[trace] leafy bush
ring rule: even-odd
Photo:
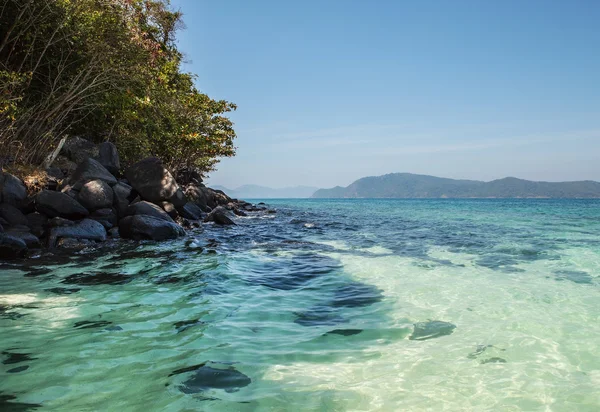
[[[62,137],[79,135],[98,142],[107,140],[116,143],[125,165],[148,155],[159,156],[170,167],[193,166],[204,172],[211,170],[219,158],[235,155],[233,123],[224,115],[237,107],[232,103],[214,100],[196,89],[193,75],[181,70],[182,54],[176,49],[175,36],[182,23],[182,13],[171,9],[168,0],[4,0],[0,16],[0,152],[22,164],[40,164]]]

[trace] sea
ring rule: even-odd
[[[0,268],[0,411],[600,411],[600,200],[498,199],[336,199],[283,199],[264,201],[278,213],[239,217],[237,226],[206,225],[184,238],[167,242],[121,242],[68,254],[44,254],[23,262],[4,263]]]

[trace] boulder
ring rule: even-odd
[[[48,247],[54,247],[59,238],[67,238],[81,240],[90,240],[99,242],[106,240],[106,230],[102,224],[92,219],[86,219],[69,226],[63,226],[53,227],[50,231],[48,239]]]
[[[98,155],[96,158],[108,171],[114,175],[117,175],[120,169],[120,164],[119,155],[116,146],[112,143],[108,142],[104,142],[98,145]]]
[[[119,225],[119,233],[121,237],[139,240],[149,239],[150,240],[159,240],[174,239],[185,234],[185,230],[180,226],[172,222],[146,215],[136,215],[132,216],[128,216],[120,220]]]
[[[0,259],[12,259],[24,257],[28,251],[26,243],[21,239],[10,234],[4,233],[0,233]]]
[[[160,205],[165,212],[173,219],[177,218],[179,214],[177,210],[173,204],[169,202],[161,202]]]
[[[0,224],[0,233],[3,233],[4,232],[4,228],[2,224]]]
[[[136,163],[130,167],[125,172],[125,176],[132,186],[141,196],[145,200],[155,203],[159,203],[163,201],[168,201],[176,206],[183,206],[186,202],[184,194],[171,174],[163,165],[160,159],[151,157]]]
[[[113,186],[113,204],[117,210],[118,216],[123,218],[126,214],[127,209],[132,199],[132,194],[134,194],[131,186],[123,182],[119,182]]]
[[[27,225],[23,225],[19,224],[19,225],[10,226],[7,230],[7,231],[18,232],[24,232],[28,233],[31,231],[29,227]]]
[[[46,224],[47,227],[54,227],[71,226],[75,224],[75,222],[71,220],[66,219],[59,217],[55,217],[53,218],[48,220]]]
[[[0,204],[0,215],[10,226],[21,225],[28,225],[28,221],[26,217],[20,210],[13,206],[4,202],[3,204]]]
[[[74,137],[67,140],[63,146],[62,151],[68,159],[78,164],[82,162],[88,158],[93,158],[97,157],[99,153],[98,148],[95,144],[83,138],[79,137]]]
[[[186,219],[194,220],[198,220],[204,217],[205,214],[199,206],[192,202],[188,202],[183,206],[177,209],[179,215]]]
[[[158,206],[152,203],[145,201],[141,201],[130,205],[127,209],[126,216],[144,215],[149,216],[172,223],[174,223],[173,219],[162,209]]]
[[[27,197],[27,191],[25,186],[21,180],[11,174],[3,172],[0,172],[0,203],[4,203],[9,204],[13,206],[19,206]]]
[[[211,195],[210,200],[211,200],[208,205],[212,208],[214,208],[220,205],[223,206],[228,204],[232,202],[232,199],[228,196],[222,191],[220,190],[216,190],[208,188],[208,190]]]
[[[112,208],[104,208],[95,211],[90,214],[89,218],[99,222],[104,226],[107,231],[112,228],[116,226],[118,221],[116,213]]]
[[[204,221],[207,222],[213,222],[217,224],[224,225],[235,225],[235,223],[232,219],[232,216],[229,210],[222,206],[218,206],[208,214]]]
[[[28,221],[28,225],[31,231],[35,236],[39,237],[43,237],[48,219],[45,215],[35,212],[33,213],[29,213],[26,217]]]
[[[191,184],[186,187],[185,192],[186,197],[192,201],[198,206],[205,212],[209,212],[213,209],[208,206],[209,198],[209,194],[208,190],[205,186],[199,185]]]
[[[107,183],[101,180],[94,180],[84,184],[79,193],[77,198],[80,203],[89,210],[92,211],[99,209],[112,207],[113,203],[113,196],[114,198],[113,190]]]
[[[46,171],[47,175],[51,178],[59,180],[63,179],[65,177],[63,171],[58,167],[50,167],[46,169]]]
[[[77,199],[79,194],[79,190],[75,190],[72,185],[65,185],[60,191],[68,195],[74,199]]]
[[[91,158],[87,158],[80,163],[72,174],[69,180],[69,183],[75,190],[79,190],[87,182],[95,180],[101,180],[112,186],[116,184],[117,182],[116,178],[103,166],[97,161]]]
[[[59,216],[60,217],[77,219],[87,216],[89,213],[87,209],[74,199],[64,193],[53,191],[43,190],[37,194],[35,198],[36,210],[41,213],[51,218]]]
[[[41,246],[39,238],[31,233],[22,231],[14,231],[12,230],[5,233],[13,237],[18,238],[25,242],[27,248],[32,249],[39,249]]]

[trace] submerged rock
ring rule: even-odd
[[[97,272],[95,273],[83,273],[71,275],[65,278],[61,283],[66,284],[74,284],[86,286],[97,285],[110,285],[125,284],[132,281],[132,276],[118,273],[102,272]]]
[[[381,290],[372,285],[357,282],[353,282],[346,285],[339,287],[334,293],[332,304],[335,307],[359,307],[368,306],[381,301],[383,297]]]
[[[180,369],[173,372],[169,376],[190,372],[194,372],[190,378],[183,382],[181,389],[183,393],[192,394],[199,393],[213,389],[219,389],[230,393],[238,391],[241,388],[249,385],[253,381],[248,376],[238,371],[230,365],[219,364],[211,362],[209,366],[205,363],[186,368]]]
[[[361,329],[335,329],[333,330],[328,332],[323,335],[333,335],[350,336],[359,334],[364,331]]]
[[[39,408],[43,406],[40,404],[24,403],[16,401],[16,396],[10,395],[6,395],[0,392],[0,411],[13,412],[24,412]]]
[[[567,280],[575,283],[582,284],[593,284],[593,277],[589,273],[581,271],[571,270],[563,270],[556,272],[556,280],[560,281]]]
[[[452,334],[457,325],[451,323],[442,321],[434,320],[435,321],[419,322],[414,324],[414,331],[409,337],[410,340],[426,340],[448,335]]]

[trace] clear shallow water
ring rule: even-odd
[[[290,411],[302,410],[343,411],[411,410],[596,411],[600,408],[600,201],[507,200],[280,200],[268,202],[279,210],[276,216],[250,217],[231,229],[210,226],[184,240],[158,244],[129,244],[88,254],[32,260],[25,265],[3,266],[0,271],[0,410],[38,404],[41,410]]]

